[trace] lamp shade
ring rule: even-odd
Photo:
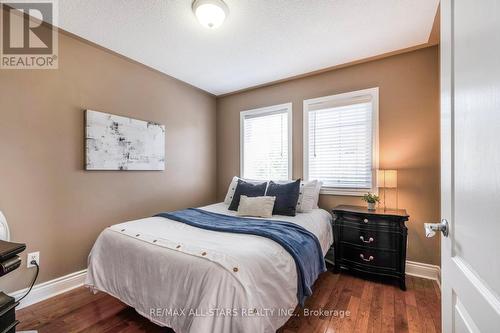
[[[377,170],[377,187],[382,188],[397,188],[397,170]]]
[[[199,22],[204,26],[208,28],[213,29],[217,28],[222,25],[222,24],[229,13],[229,10],[226,4],[221,0],[195,0],[192,5],[193,11]]]

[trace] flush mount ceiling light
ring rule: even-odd
[[[221,0],[195,0],[192,5],[193,11],[199,22],[204,26],[208,28],[213,29],[217,28],[222,25],[222,24],[229,13],[229,10],[226,4]]]

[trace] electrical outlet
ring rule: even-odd
[[[39,266],[40,262],[40,252],[38,251],[36,252],[28,253],[27,258],[27,268],[36,267],[35,265],[31,264],[31,261],[35,260]]]

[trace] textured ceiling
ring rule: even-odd
[[[218,95],[350,62],[421,44],[428,42],[439,0],[225,0],[231,12],[225,23],[217,30],[206,29],[197,22],[191,10],[192,0],[59,0],[59,26],[63,29],[209,92]]]

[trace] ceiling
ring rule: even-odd
[[[65,30],[213,94],[219,95],[398,50],[426,43],[431,31],[439,0],[224,0],[231,11],[226,21],[219,29],[211,30],[200,25],[191,10],[192,0],[59,0],[59,26]]]

